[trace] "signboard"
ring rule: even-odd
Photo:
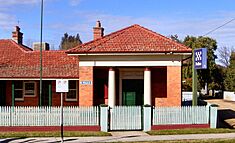
[[[57,80],[56,81],[56,92],[68,92],[69,90],[69,86],[68,88],[69,82],[67,79],[59,79]]]
[[[80,84],[85,85],[91,85],[93,83],[90,81],[81,81]]]
[[[199,49],[195,49],[194,52],[194,68],[197,69],[207,69],[207,48],[201,48]]]

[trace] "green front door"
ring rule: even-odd
[[[122,91],[123,91],[122,93],[123,105],[128,106],[144,105],[143,104],[143,92],[144,92],[143,88],[144,84],[142,79],[123,79],[122,82]]]

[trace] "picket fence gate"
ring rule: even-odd
[[[142,107],[140,106],[116,106],[110,109],[110,130],[141,130],[142,128]]]
[[[60,124],[60,107],[24,107],[18,106],[12,107],[6,106],[4,107],[0,107],[0,126],[59,126]],[[63,110],[63,120],[65,126],[88,126],[99,125],[99,107],[64,107]]]

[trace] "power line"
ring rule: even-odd
[[[203,37],[209,34],[210,34],[215,31],[230,23],[235,20],[235,18],[232,19],[225,23],[221,25],[210,31],[203,35]]]

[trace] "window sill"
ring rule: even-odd
[[[36,95],[24,95],[24,97],[36,97]]]
[[[24,98],[15,98],[15,101],[24,101]]]
[[[70,102],[76,102],[78,100],[76,99],[65,99],[65,101]]]

